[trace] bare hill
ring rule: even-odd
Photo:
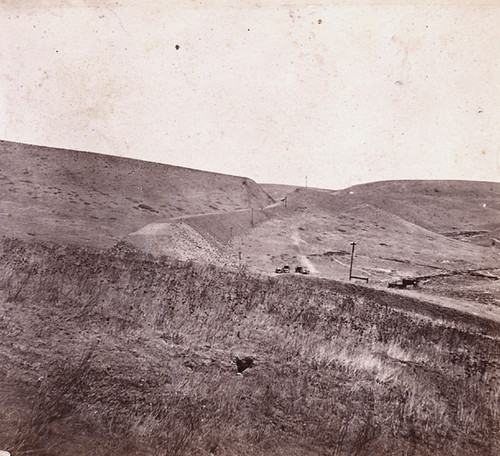
[[[123,236],[148,224],[178,216],[203,213],[231,211],[242,208],[263,206],[273,203],[272,198],[250,179],[112,156],[0,141],[0,219],[1,233],[7,235],[102,246],[111,246]]]
[[[416,180],[412,181],[387,181],[364,184],[351,187],[342,190],[322,191],[306,190],[300,187],[288,194],[288,203],[310,207],[316,207],[333,212],[362,204],[369,204],[389,212],[415,224],[436,232],[445,233],[456,233],[475,230],[492,231],[500,227],[500,183],[468,181],[435,181]]]
[[[380,182],[355,186],[345,190],[342,194],[348,196],[353,202],[362,201],[392,213],[413,223],[435,232],[452,235],[464,232],[471,232],[475,231],[488,232],[500,227],[500,183],[488,182],[460,181],[427,181],[394,181]]]

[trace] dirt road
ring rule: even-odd
[[[305,266],[309,269],[311,273],[318,273],[319,271],[315,266],[303,253],[301,248],[301,244],[306,244],[306,242],[300,238],[298,231],[294,231],[292,234],[291,239],[297,251],[297,256],[301,264]]]

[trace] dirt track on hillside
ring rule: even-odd
[[[301,264],[307,267],[310,271],[310,272],[315,274],[319,272],[318,270],[312,262],[302,253],[301,244],[301,243],[305,244],[305,241],[301,239],[299,234],[296,230],[292,234],[291,239],[293,243],[297,248],[298,255],[298,259],[299,259]]]
[[[470,315],[472,319],[476,318],[487,319],[500,325],[500,307],[494,306],[490,306],[478,305],[478,303],[462,299],[457,299],[441,296],[432,295],[418,290],[392,290],[384,289],[385,292],[401,296],[411,297],[425,304],[426,307],[433,306],[443,309],[447,309],[451,312],[450,316],[452,316],[455,321],[456,311],[457,311],[464,315]],[[443,316],[448,314],[446,310],[443,311]],[[418,312],[418,308],[414,309]]]

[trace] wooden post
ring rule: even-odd
[[[350,264],[349,279],[350,281],[352,277],[353,261],[354,255],[354,251],[356,243],[354,242],[351,243],[352,247],[351,258]]]

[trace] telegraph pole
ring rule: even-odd
[[[305,176],[305,186],[306,190],[308,186],[307,180],[307,176]]]
[[[352,278],[356,279],[363,280],[368,283],[369,279],[365,277],[356,276],[352,275],[353,265],[354,252],[356,243],[354,242],[353,241],[350,245],[352,246],[351,259],[350,263],[349,280],[353,279]]]
[[[351,280],[352,276],[353,263],[354,253],[356,243],[354,242],[351,243],[352,249],[351,256],[350,267],[349,276],[349,280]]]

